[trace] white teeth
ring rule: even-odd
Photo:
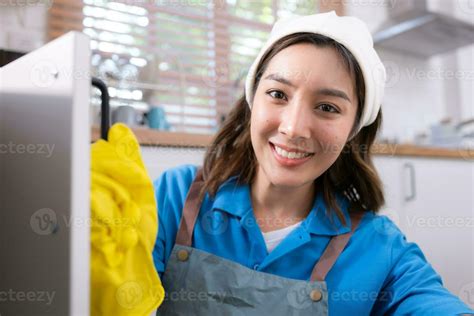
[[[306,157],[311,155],[308,153],[302,153],[288,152],[275,145],[274,146],[276,151],[280,156],[291,159],[300,159]]]

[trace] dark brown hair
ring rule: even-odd
[[[361,129],[357,135],[348,141],[335,162],[319,177],[315,180],[317,187],[322,189],[325,203],[336,212],[342,223],[346,224],[345,219],[336,199],[335,192],[343,193],[350,201],[350,211],[357,211],[370,210],[376,212],[385,204],[382,183],[373,164],[370,151],[382,121],[382,113],[380,109],[376,119],[372,124]],[[213,199],[220,185],[232,176],[238,176],[237,184],[251,184],[255,176],[258,163],[252,147],[250,133],[250,123],[251,111],[244,94],[239,99],[225,120],[205,154],[203,167],[204,175],[204,185],[200,193],[201,200],[207,191]],[[310,43],[322,48],[332,48],[337,52],[346,67],[354,82],[358,103],[358,108],[355,121],[350,136],[355,131],[362,112],[365,98],[365,87],[362,72],[356,60],[349,50],[339,43],[325,36],[312,33],[295,33],[282,38],[273,45],[262,58],[257,68],[255,83],[253,87],[254,96],[260,80],[271,59],[279,52],[288,46],[300,43]]]

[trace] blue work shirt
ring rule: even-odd
[[[473,312],[458,298],[443,287],[441,278],[427,261],[418,245],[406,241],[405,237],[393,222],[385,216],[379,216],[367,211],[349,242],[326,277],[330,315],[367,315],[402,314],[453,315]],[[203,200],[193,233],[192,246],[199,249],[264,273],[274,274],[282,277],[309,281],[312,270],[332,237],[350,231],[350,218],[347,211],[348,201],[342,194],[337,196],[348,226],[343,225],[333,211],[326,215],[326,206],[320,191],[316,196],[312,209],[301,225],[294,230],[272,251],[268,253],[263,236],[253,212],[249,185],[237,185],[236,176],[230,178],[220,186],[214,200],[207,194]],[[186,196],[197,172],[197,165],[183,165],[165,171],[154,183],[158,208],[159,230],[153,254],[156,269],[162,278],[176,238]]]

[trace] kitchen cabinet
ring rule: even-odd
[[[143,161],[146,166],[149,175],[152,180],[156,180],[165,170],[185,164],[190,164],[202,166],[204,158],[205,150],[204,148],[176,147],[148,146],[142,146],[141,149]]]
[[[428,261],[441,276],[444,284],[452,293],[459,296],[467,303],[474,307],[474,226],[473,222],[474,214],[474,164],[472,160],[399,157],[379,157],[374,158],[374,163],[384,183],[386,196],[386,205],[380,213],[388,216],[399,226],[406,236],[408,241],[415,242],[420,246]]]

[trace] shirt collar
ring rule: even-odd
[[[315,197],[312,209],[301,225],[310,233],[318,235],[328,235],[333,236],[349,232],[351,225],[350,217],[348,213],[348,199],[338,193],[336,195],[336,200],[341,209],[346,222],[346,226],[344,226],[334,210],[329,211],[329,207],[324,201],[323,196],[323,192],[319,191]],[[238,176],[233,176],[220,185],[213,203],[213,209],[218,209],[226,212],[234,216],[243,217],[248,211],[252,210],[250,187],[248,184],[237,184],[237,180]]]
[[[315,199],[312,210],[303,223],[309,233],[320,235],[328,235],[333,236],[350,232],[351,222],[348,210],[349,201],[340,194],[336,192],[336,200],[341,210],[346,222],[345,227],[341,222],[334,209],[330,209],[324,200],[322,191],[319,191]]]
[[[247,184],[238,185],[237,180],[238,176],[233,176],[220,185],[216,194],[216,197],[213,204],[213,208],[219,209],[228,213],[234,216],[241,217],[248,211],[252,208],[250,190],[250,186]]]

